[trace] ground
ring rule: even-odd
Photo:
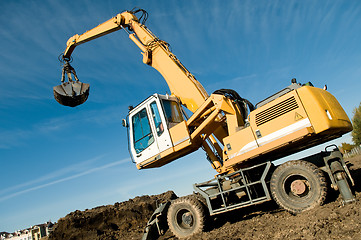
[[[204,240],[243,239],[309,239],[361,239],[361,202],[361,155],[352,158],[346,159],[355,183],[354,189],[357,201],[342,207],[340,196],[335,191],[329,194],[327,202],[323,205],[297,215],[293,215],[281,209],[272,201],[256,206],[240,209],[227,214],[222,214],[209,220],[206,231],[189,239],[192,240],[199,239]],[[52,235],[49,240],[66,239],[70,240],[81,239],[141,239],[146,223],[156,207],[157,203],[176,198],[175,194],[171,191],[158,195],[137,197],[128,201],[106,206],[101,206],[89,210],[72,212],[59,220]],[[169,230],[159,238],[162,240],[172,240],[177,239]]]

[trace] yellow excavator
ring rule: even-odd
[[[160,167],[201,148],[205,151],[212,167],[217,171],[217,175],[211,180],[193,185],[195,194],[177,199],[161,205],[149,220],[143,239],[152,239],[164,233],[167,226],[179,238],[189,237],[202,231],[207,217],[271,200],[275,200],[279,206],[292,213],[299,213],[321,204],[325,201],[329,183],[334,190],[339,190],[345,204],[355,201],[350,185],[355,185],[338,147],[332,144],[323,151],[301,159],[289,161],[275,167],[273,161],[342,136],[352,130],[352,124],[338,101],[325,89],[314,87],[312,83],[300,84],[293,78],[290,85],[255,105],[255,106],[232,89],[220,89],[209,95],[203,87],[170,50],[168,43],[156,37],[145,25],[148,15],[146,11],[141,9],[134,9],[119,14],[115,17],[80,35],[76,35],[68,39],[66,49],[59,58],[63,63],[61,84],[53,88],[55,99],[62,105],[74,107],[86,102],[89,94],[89,84],[80,82],[74,69],[70,64],[72,54],[76,46],[95,39],[118,30],[124,30],[132,41],[140,48],[144,63],[154,68],[164,77],[171,91],[170,95],[153,94],[135,107],[130,106],[127,119],[123,119],[123,126],[127,126],[130,156],[138,169],[143,169]],[[188,117],[186,108],[193,114]]]

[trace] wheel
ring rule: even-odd
[[[189,237],[195,234],[202,232],[204,227],[205,217],[204,209],[201,202],[193,197],[188,196],[182,197],[177,199],[173,201],[169,207],[167,217],[168,224],[170,229],[176,237],[181,238]]]
[[[271,178],[270,187],[273,198],[279,206],[292,213],[295,214],[311,209],[318,205],[322,205],[326,199],[327,189],[327,184],[323,172],[317,168],[314,164],[300,160],[290,161],[283,164],[276,168]]]

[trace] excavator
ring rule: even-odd
[[[194,194],[161,204],[151,217],[145,230],[143,239],[155,239],[164,233],[168,228],[179,238],[189,237],[203,231],[207,218],[219,214],[272,200],[290,213],[297,214],[323,204],[330,187],[340,192],[343,205],[355,201],[351,187],[354,183],[341,153],[336,145],[329,145],[322,151],[300,159],[288,161],[276,166],[273,161],[340,137],[351,131],[353,125],[335,97],[325,89],[314,87],[312,83],[300,84],[293,78],[290,85],[254,105],[231,89],[220,89],[209,95],[204,88],[171,51],[168,43],[156,37],[145,25],[149,13],[142,9],[134,9],[119,14],[85,33],[71,37],[67,42],[66,48],[59,58],[63,64],[61,84],[53,88],[54,97],[61,104],[72,108],[85,102],[89,96],[90,84],[80,82],[71,63],[73,50],[79,45],[119,30],[123,30],[141,51],[143,63],[152,67],[160,73],[168,84],[171,94],[153,94],[135,107],[130,106],[127,118],[122,120],[123,126],[127,128],[129,150],[132,160],[138,169],[146,169],[160,167],[202,148],[206,152],[207,160],[217,173],[211,180],[193,185]]]

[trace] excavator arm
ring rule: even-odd
[[[183,105],[191,111],[194,112],[200,107],[209,96],[205,89],[183,65],[171,51],[170,51],[167,43],[157,38],[135,15],[138,11],[145,11],[143,10],[139,10],[135,11],[128,11],[121,13],[96,27],[80,35],[76,34],[67,41],[67,46],[62,57],[65,62],[69,62],[69,61],[74,50],[77,46],[95,39],[113,32],[123,29],[129,29],[129,38],[142,50],[143,60],[144,63],[156,69],[165,79],[171,91],[172,95],[177,97]]]
[[[71,55],[73,52],[76,46],[77,46],[95,39],[113,32],[120,30],[125,24],[124,12],[123,14],[119,14],[115,17],[114,17],[94,28],[80,35],[77,34],[71,37],[67,42],[67,46],[63,54],[63,59],[70,59]],[[134,15],[132,16],[136,19]]]
[[[147,13],[141,9],[133,11],[125,11],[92,29],[80,35],[76,34],[67,41],[67,46],[60,60],[64,62],[62,81],[61,85],[54,87],[54,95],[56,100],[63,105],[74,107],[83,103],[87,100],[89,93],[89,84],[81,83],[77,77],[74,69],[70,66],[71,56],[77,46],[113,32],[123,29],[129,34],[129,38],[141,49],[144,63],[156,69],[165,79],[170,89],[172,96],[177,98],[181,104],[194,113],[202,106],[209,97],[205,89],[177,58],[170,50],[168,43],[157,38],[144,24],[147,17]],[[214,168],[218,168],[222,165],[217,156],[222,156],[222,147],[217,143],[216,137],[221,143],[223,138],[227,136],[227,130],[218,126],[216,130],[212,129],[212,134],[206,134],[209,141],[200,143],[210,159]],[[134,15],[140,12],[143,14],[138,18]],[[69,82],[64,81],[67,75]],[[75,80],[73,81],[71,76],[73,73]],[[200,132],[197,136],[204,134]],[[216,116],[219,119],[223,116]]]

